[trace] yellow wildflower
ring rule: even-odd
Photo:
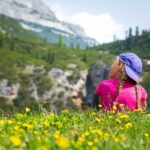
[[[114,142],[117,143],[119,142],[119,138],[118,137],[114,137]]]
[[[113,116],[108,116],[109,119],[113,118]]]
[[[95,118],[95,120],[99,123],[100,123],[100,119],[99,118]]]
[[[22,145],[21,144],[21,139],[17,136],[10,136],[9,139],[13,145],[14,144],[16,146]]]
[[[101,136],[104,134],[102,130],[98,129],[94,129],[96,130],[91,130],[91,133],[95,133]]]
[[[118,114],[120,117],[122,113],[120,112],[118,112]]]
[[[125,128],[131,128],[132,127],[132,123],[130,122],[125,124]]]
[[[49,123],[46,121],[43,123],[45,127],[49,127]]]
[[[84,138],[88,136],[89,136],[90,133],[87,131],[80,136]]]
[[[126,105],[122,104],[118,104],[121,106],[119,107],[124,107]]]
[[[94,112],[92,112],[92,115],[95,116],[97,114]]]
[[[19,130],[19,126],[15,126],[14,128],[15,130]]]
[[[90,141],[87,143],[89,146],[93,146],[94,143]]]
[[[56,131],[54,134],[54,138],[57,139],[59,139],[60,136],[59,131]]]
[[[29,124],[25,123],[24,122],[23,126],[28,129],[34,128],[33,127],[33,126]]]
[[[38,135],[38,131],[36,131],[32,132],[36,135]]]
[[[13,122],[12,120],[7,120],[7,122],[10,126]]]
[[[78,145],[82,144],[84,142],[84,138],[83,137],[79,137],[78,141],[77,142]]]
[[[48,130],[44,130],[44,134],[48,134],[50,132]]]
[[[150,114],[146,114],[147,117],[150,117]]]
[[[71,131],[70,134],[73,136],[77,135],[77,131],[73,130],[75,131]]]
[[[104,134],[102,130],[97,130],[98,135],[102,136]]]
[[[115,103],[114,101],[113,110],[117,110],[116,103],[116,101]]]
[[[26,113],[27,112],[30,112],[30,108],[25,108]]]
[[[116,118],[116,123],[120,124],[121,122],[121,120],[117,119]]]
[[[89,134],[88,130],[87,132],[86,130],[85,135],[88,136]]]
[[[120,118],[123,119],[128,119],[129,117],[129,116],[125,114],[126,115],[121,115]]]
[[[67,137],[61,136],[57,139],[56,140],[56,144],[61,148],[68,148],[69,146],[69,141]]]
[[[97,133],[97,130],[94,129],[89,132],[93,133]]]
[[[4,122],[3,120],[0,120],[0,125],[5,123]]]
[[[145,138],[146,137],[149,137],[149,134],[148,133],[144,133]]]

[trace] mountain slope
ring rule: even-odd
[[[11,18],[7,17],[3,15],[0,15],[0,33],[1,33],[9,37],[15,37],[21,39],[25,41],[38,42],[43,42],[43,39],[42,39],[36,35],[36,34],[21,27],[21,25],[15,20]]]
[[[49,42],[54,43],[58,43],[61,35],[62,36],[64,37],[64,44],[75,47],[80,46],[78,47],[84,48],[88,46],[92,46],[97,43],[94,39],[88,37],[80,26],[71,24],[66,22],[62,22],[58,20],[53,12],[44,4],[42,0],[25,0],[27,1],[21,0],[1,0],[0,3],[0,13],[15,19],[18,20],[23,27],[36,33],[36,34]],[[38,29],[36,28],[38,25]]]

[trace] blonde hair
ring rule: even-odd
[[[117,98],[116,96],[115,102],[117,102],[119,96],[123,88],[124,83],[127,79],[127,76],[125,72],[124,68],[122,68],[121,74],[122,72],[121,77],[118,87],[118,89]]]
[[[138,91],[139,91],[139,87],[138,83],[135,87],[136,94],[137,98],[137,101],[138,109],[142,109],[140,110],[146,111],[147,104],[143,102],[142,103],[140,98],[141,96]]]

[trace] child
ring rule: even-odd
[[[119,56],[113,64],[111,65],[109,73],[109,80],[103,80],[99,85],[96,90],[96,94],[99,95],[99,102],[102,106],[102,109],[105,111],[116,109],[116,111],[124,110],[131,111],[138,109],[146,110],[147,103],[146,102],[147,98],[147,94],[145,90],[142,86],[138,85],[138,79],[139,75],[142,71],[142,63],[140,59],[136,54],[132,53],[123,53],[119,55]]]

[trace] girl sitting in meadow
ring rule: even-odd
[[[146,110],[147,102],[146,103],[147,98],[147,94],[144,88],[140,85],[138,85],[139,75],[142,71],[142,64],[141,60],[136,54],[132,53],[122,53],[117,58],[113,64],[111,65],[109,73],[109,80],[103,80],[99,85],[96,90],[96,93],[99,97],[99,102],[102,106],[102,109],[105,111],[113,110],[114,108],[117,112],[122,110],[127,111],[132,111],[138,109]]]

